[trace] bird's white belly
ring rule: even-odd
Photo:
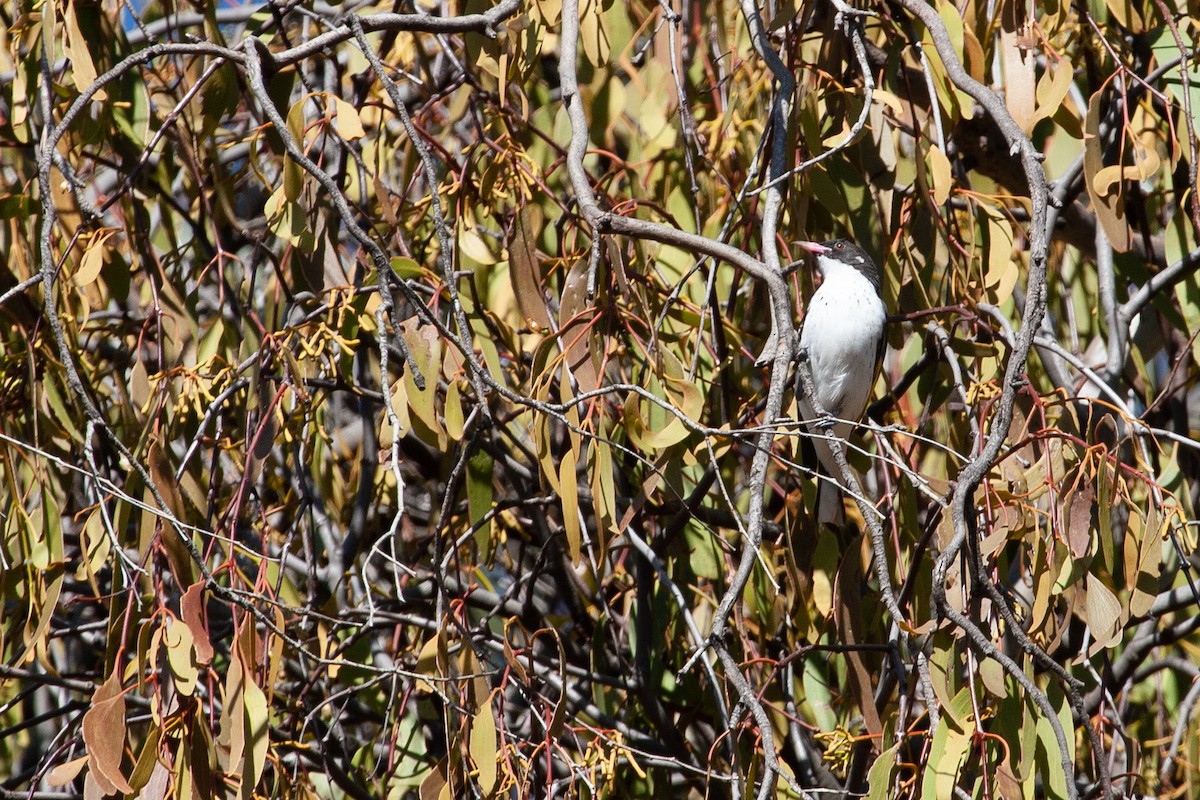
[[[882,304],[870,283],[856,274],[834,281],[827,280],[813,297],[807,310],[800,341],[801,347],[807,350],[817,401],[824,410],[840,418],[856,420],[861,416],[870,393],[875,375],[877,349],[885,322],[885,312]]]

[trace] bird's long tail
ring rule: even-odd
[[[843,526],[846,521],[842,492],[838,486],[838,480],[826,474],[826,470],[822,467],[819,471],[817,500],[815,509],[817,522],[819,527],[830,525],[837,527]]]

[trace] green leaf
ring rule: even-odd
[[[923,778],[923,797],[949,798],[954,796],[954,789],[958,782],[958,775],[970,749],[973,730],[972,722],[972,702],[969,686],[960,690],[951,703],[950,714],[944,715],[931,741],[927,766]]]
[[[400,256],[390,258],[390,267],[397,276],[404,280],[420,278],[425,275],[425,270],[414,259]]]
[[[472,527],[480,526],[481,522],[492,510],[494,495],[493,477],[494,463],[493,456],[480,449],[474,452],[468,461],[466,474],[467,486],[468,512]],[[475,536],[476,542],[481,554],[491,553],[491,535],[494,522],[489,520],[487,524],[480,527]]]
[[[1037,759],[1042,780],[1042,786],[1046,797],[1057,800],[1068,796],[1066,778],[1061,765],[1062,760],[1057,739],[1050,721],[1044,716],[1035,710],[1037,717],[1036,723]],[[1046,690],[1047,697],[1056,709],[1058,720],[1065,733],[1068,748],[1067,761],[1073,763],[1075,758],[1075,750],[1071,715],[1064,696],[1055,683],[1051,683]]]
[[[892,791],[893,775],[900,746],[899,742],[880,754],[872,765],[867,775],[868,791],[865,800],[887,800],[893,796]]]
[[[827,733],[836,730],[838,726],[838,718],[834,709],[831,683],[826,664],[816,658],[810,657],[805,659],[802,675],[803,697],[813,719],[820,730]]]

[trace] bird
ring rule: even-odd
[[[808,421],[804,428],[816,434],[811,440],[819,463],[816,514],[819,529],[827,524],[839,527],[846,523],[841,491],[842,475],[826,437],[833,435],[844,442],[853,425],[862,419],[874,384],[879,374],[886,345],[885,328],[887,312],[881,293],[881,272],[870,256],[858,245],[842,238],[819,243],[804,241],[796,244],[816,255],[816,266],[823,279],[809,301],[798,334],[798,355],[807,359],[816,406],[834,420],[825,420],[807,399],[798,369],[795,391],[802,420]]]

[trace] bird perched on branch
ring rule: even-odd
[[[863,249],[852,242],[840,239],[822,243],[798,242],[801,247],[816,254],[822,283],[809,301],[799,334],[799,358],[806,359],[814,393],[810,402],[798,369],[796,393],[802,420],[807,421],[806,429],[814,434],[812,441],[820,465],[816,517],[819,525],[844,525],[845,517],[839,484],[844,480],[827,439],[833,435],[844,442],[853,425],[861,419],[879,371],[885,347],[886,308],[881,297],[881,271]]]

